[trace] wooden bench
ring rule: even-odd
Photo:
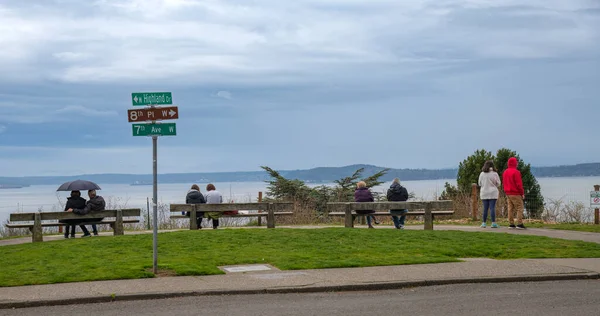
[[[289,211],[284,211],[293,207],[293,203],[289,202],[283,202],[271,203],[261,202],[259,203],[232,203],[210,204],[170,204],[170,212],[173,213],[190,212],[190,216],[182,215],[175,215],[171,214],[170,219],[188,219],[190,223],[190,230],[194,230],[198,228],[197,226],[196,217],[197,212],[218,212],[222,213],[230,211],[251,210],[259,210],[259,213],[237,214],[221,214],[222,217],[267,217],[267,228],[275,228],[275,216],[286,216],[293,215],[293,212]]]
[[[10,229],[21,228],[28,228],[32,233],[32,242],[43,242],[42,227],[49,227],[74,225],[70,223],[50,222],[43,223],[42,221],[59,220],[81,220],[112,217],[115,218],[114,220],[88,221],[81,223],[82,225],[101,224],[108,224],[113,230],[115,236],[124,234],[124,228],[123,224],[128,223],[139,223],[139,218],[133,219],[124,219],[124,217],[139,217],[141,213],[141,208],[132,209],[107,210],[89,213],[85,215],[80,215],[69,212],[47,212],[25,213],[11,213],[9,221],[5,226]]]
[[[451,200],[444,200],[442,201],[404,202],[333,202],[327,203],[329,212],[329,216],[345,216],[345,227],[351,228],[354,227],[354,222],[353,217],[360,216],[383,216],[400,216],[404,215],[409,216],[424,216],[424,230],[433,230],[433,221],[435,216],[445,216],[454,214],[453,208],[453,204]],[[409,212],[399,215],[390,213],[389,210],[396,210],[399,209],[405,209]],[[376,212],[365,214],[357,214],[356,210],[372,210]]]

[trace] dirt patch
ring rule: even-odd
[[[177,276],[176,272],[172,270],[164,269],[158,269],[156,274],[154,275],[157,277],[172,277]],[[152,268],[149,268],[145,270],[148,271],[146,272],[153,273]]]

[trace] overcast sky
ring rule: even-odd
[[[131,93],[141,91],[170,91],[180,111],[176,136],[159,138],[159,173],[258,170],[261,164],[284,170],[365,163],[398,168],[452,168],[478,148],[494,151],[503,146],[518,151],[526,161],[538,166],[600,161],[598,122],[600,118],[600,0],[298,0],[292,1],[270,0],[120,0],[1,0],[0,11],[0,176],[10,176],[97,173],[152,173],[152,147],[150,137],[133,137],[126,111],[132,108]]]

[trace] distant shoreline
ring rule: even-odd
[[[84,179],[100,183],[140,185],[152,185],[152,174],[84,174],[71,176],[36,176],[14,177],[0,177],[0,185],[41,185],[58,184],[77,179]],[[199,183],[222,182],[262,182],[270,179],[266,171],[247,171],[241,172],[184,173],[178,173],[158,174],[158,183]],[[311,184],[328,183],[351,175],[360,168],[364,168],[363,176],[369,176],[386,168],[370,165],[351,165],[340,167],[324,167],[302,170],[283,170],[279,171],[282,176],[289,179],[297,179]],[[559,178],[600,176],[600,163],[588,163],[566,166],[544,167],[531,167],[532,173],[538,178]],[[397,177],[404,181],[417,181],[451,179],[456,179],[458,169],[390,169],[387,174],[380,178],[384,181],[389,181]]]

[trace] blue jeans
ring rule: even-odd
[[[483,202],[483,220],[484,224],[487,221],[488,209],[491,211],[491,218],[492,222],[495,222],[496,216],[495,208],[497,200],[495,199],[484,199]]]
[[[369,211],[359,210],[355,212],[358,214],[365,215],[366,217],[368,226],[371,227],[372,225],[372,215],[370,215],[368,214],[375,212],[373,211]],[[353,219],[354,221],[354,216]]]
[[[392,215],[392,219],[395,227],[398,228],[402,226],[404,226],[406,217],[406,215],[401,215],[399,219],[398,216]],[[399,210],[390,210],[390,213],[393,214],[404,214],[408,212],[408,210],[404,209],[406,210],[397,211]]]

